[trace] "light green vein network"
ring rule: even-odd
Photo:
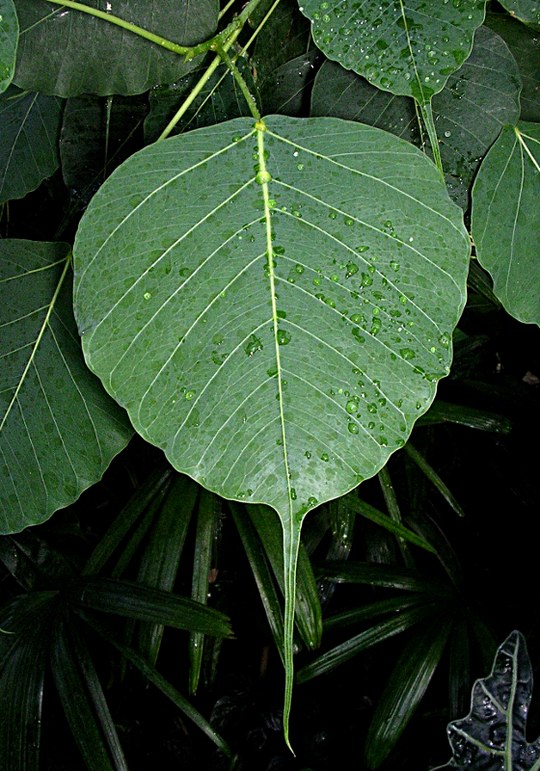
[[[74,246],[75,310],[87,363],[127,412],[140,435],[162,448],[173,465],[211,490],[228,498],[275,507],[283,524],[286,593],[285,652],[287,675],[286,724],[290,708],[295,572],[301,522],[311,508],[348,491],[380,469],[390,454],[404,444],[413,424],[432,402],[437,380],[447,374],[451,358],[451,334],[464,304],[469,242],[458,207],[451,203],[432,163],[409,144],[374,128],[330,118],[299,120],[273,115],[258,123],[242,118],[168,139],[133,156],[103,185],[83,217]]]

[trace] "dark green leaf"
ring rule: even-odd
[[[55,609],[55,593],[41,593],[34,596],[19,598],[0,613],[0,629],[14,633],[1,635],[0,662],[0,756],[3,767],[12,771],[38,771],[41,736],[41,720],[47,646],[51,617]]]
[[[453,404],[437,399],[432,405],[426,414],[419,419],[418,425],[431,425],[443,423],[452,423],[483,431],[505,434],[510,432],[512,428],[512,422],[505,416],[479,409],[457,404]]]
[[[10,85],[14,72],[18,40],[19,26],[15,6],[13,0],[0,0],[0,93],[4,91]]]
[[[197,485],[187,477],[178,474],[169,489],[162,506],[156,517],[146,542],[139,569],[138,580],[143,584],[167,591],[172,591],[175,582],[186,535],[198,491]],[[164,628],[161,624],[150,625],[144,624],[139,632],[139,649],[148,661],[155,665],[159,651]]]
[[[435,619],[418,632],[405,647],[390,675],[388,682],[379,701],[367,736],[365,753],[368,769],[378,769],[394,746],[412,717],[422,698],[441,659],[451,628],[451,621],[442,616]]]
[[[507,771],[527,770],[536,771],[540,768],[540,739],[529,745],[526,736],[526,721],[532,694],[532,671],[524,638],[519,632],[513,631],[498,649],[491,673],[487,678],[475,681],[472,693],[471,709],[467,717],[448,724],[448,735],[453,754],[449,763],[444,766],[436,767],[441,771],[445,769],[483,769],[493,771],[503,768]]]
[[[142,517],[147,507],[157,498],[161,499],[166,492],[170,484],[171,470],[169,468],[154,473],[141,485],[137,488],[132,497],[125,506],[112,521],[110,526],[96,546],[89,558],[83,570],[81,575],[89,575],[100,572],[122,542],[138,521]]]
[[[460,67],[470,54],[475,29],[483,22],[485,2],[481,0],[460,0],[456,2],[443,2],[439,0],[405,0],[381,5],[379,0],[366,0],[359,6],[353,3],[313,0],[302,0],[302,11],[312,22],[312,32],[315,42],[327,57],[356,72],[378,87],[396,94],[411,96],[421,104],[427,104],[432,96],[443,89],[449,75]]]
[[[68,245],[14,240],[0,240],[0,318],[2,367],[0,377],[0,533],[16,532],[46,519],[56,510],[74,501],[84,489],[99,480],[112,459],[127,443],[132,433],[123,412],[108,398],[98,382],[88,371],[84,363],[72,314],[68,251]]]
[[[296,623],[300,634],[308,648],[314,649],[320,645],[322,630],[321,609],[315,580],[309,558],[302,545],[299,550],[298,565],[296,580],[297,599],[296,606]],[[282,533],[278,519],[272,511],[260,506],[248,506],[247,511],[251,520],[259,535],[261,545],[266,553],[277,581],[283,593],[285,592],[283,542]]]
[[[405,451],[409,456],[418,466],[459,517],[460,516],[465,517],[464,511],[452,492],[444,482],[436,471],[428,462],[422,453],[420,453],[410,442],[405,446]]]
[[[207,605],[210,571],[212,567],[214,537],[219,526],[220,503],[216,496],[203,490],[200,497],[197,518],[192,576],[192,584],[191,599],[203,605]],[[189,646],[190,668],[190,694],[196,693],[200,676],[203,657],[204,635],[199,632],[191,632]]]
[[[266,615],[268,623],[276,644],[277,649],[283,660],[283,615],[277,592],[273,581],[270,567],[256,530],[249,518],[239,506],[231,502],[230,508],[252,571]]]
[[[20,198],[39,186],[42,181],[53,174],[59,164],[58,153],[58,135],[60,127],[62,104],[60,99],[39,94],[22,92],[12,86],[0,98],[0,119],[1,123],[0,142],[0,203],[12,199]]]
[[[56,627],[51,649],[51,667],[57,691],[73,736],[89,771],[125,771],[127,768],[112,719],[95,669],[85,644],[74,629],[63,621]]]
[[[347,499],[349,505],[353,511],[387,530],[398,537],[430,552],[435,554],[435,551],[429,543],[406,527],[364,501],[357,499],[352,493]]]
[[[228,756],[232,753],[223,738],[217,733],[203,716],[158,672],[151,666],[135,651],[123,645],[105,629],[93,619],[84,616],[85,622],[90,626],[104,639],[120,652],[124,658],[132,664],[154,685],[206,734],[216,746]]]
[[[75,203],[80,207],[84,207],[107,176],[135,150],[140,148],[143,141],[134,142],[134,135],[139,133],[142,140],[142,124],[147,111],[146,99],[141,98],[116,96],[105,98],[87,95],[67,100],[64,112],[60,141],[60,152],[63,179],[70,192]]]
[[[538,204],[540,189],[540,124],[520,122],[517,127],[507,127],[486,156],[475,181],[472,194],[473,204],[471,228],[479,262],[493,276],[495,293],[509,313],[523,322],[540,324],[540,261],[538,257],[538,243],[540,231],[540,208]]]
[[[132,582],[110,579],[90,578],[73,587],[70,591],[71,600],[82,606],[107,613],[112,613],[138,620],[171,626],[175,628],[202,632],[210,635],[229,637],[231,633],[227,617],[217,611],[210,609],[183,597],[164,591]]]
[[[419,574],[412,570],[368,562],[368,563],[350,561],[346,563],[337,561],[324,563],[317,568],[317,576],[323,576],[340,583],[357,583],[416,592],[429,592],[442,590],[444,586],[431,579],[422,578]]]
[[[263,89],[267,80],[272,78],[279,67],[298,56],[305,54],[309,47],[310,35],[309,25],[298,9],[298,4],[296,0],[281,0],[257,37],[252,57],[255,71],[255,80],[259,89]]]
[[[315,75],[316,69],[321,62],[323,58],[317,48],[312,50],[282,64],[271,73],[260,86],[260,95],[265,112],[294,116],[301,116],[306,114],[309,103],[309,90]]]
[[[297,675],[297,681],[302,682],[332,671],[337,667],[359,653],[404,631],[427,616],[432,614],[436,607],[435,603],[426,603],[417,603],[411,608],[400,608],[399,614],[381,622],[373,624],[366,630],[331,649],[300,670]]]
[[[340,613],[330,616],[324,621],[324,630],[325,634],[331,630],[345,628],[360,622],[371,621],[376,618],[387,615],[395,616],[406,609],[421,605],[426,605],[426,594],[421,594],[403,595],[398,597],[382,600],[349,609]]]
[[[486,17],[486,24],[503,38],[516,60],[519,68],[523,85],[521,96],[521,119],[526,121],[540,122],[540,49],[538,33],[522,24],[509,18],[508,15],[488,13]]]
[[[187,130],[212,125],[233,118],[250,114],[246,101],[239,89],[237,82],[225,66],[221,64],[213,74],[170,134],[173,135]],[[144,124],[145,139],[147,143],[155,141],[173,117],[184,100],[188,96],[206,69],[201,67],[170,85],[158,86],[151,90],[149,96],[150,110]],[[256,94],[256,89],[248,62],[243,58],[239,58],[235,63],[252,93]]]
[[[540,8],[537,0],[500,0],[501,5],[514,17],[523,22],[527,22],[540,25]]]
[[[21,29],[15,81],[21,88],[67,97],[88,93],[104,95],[116,93],[123,95],[141,93],[158,84],[172,82],[196,66],[196,61],[185,63],[183,58],[122,28],[80,11],[49,4],[41,0],[15,0]],[[114,5],[114,15],[182,45],[192,45],[208,39],[217,28],[218,0],[198,0],[195,14],[190,0],[162,0],[158,3],[142,3],[137,0],[118,0]],[[96,9],[104,5],[96,0],[92,0],[86,4]]]

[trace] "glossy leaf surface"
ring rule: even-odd
[[[25,196],[29,192],[37,188],[42,181],[53,174],[59,164],[58,149],[58,139],[62,110],[62,103],[60,99],[35,93],[24,93],[12,86],[0,98],[0,118],[2,129],[0,133],[0,203]]]
[[[291,654],[296,560],[301,522],[309,508],[346,492],[379,470],[391,452],[404,444],[414,422],[433,400],[436,381],[447,373],[451,357],[451,334],[464,302],[469,243],[458,209],[449,200],[434,165],[413,147],[375,129],[333,119],[296,120],[272,115],[264,125],[243,118],[169,139],[136,154],[112,175],[94,198],[81,223],[75,245],[75,305],[87,363],[101,377],[108,391],[128,410],[140,435],[162,448],[173,465],[223,497],[270,504],[277,510],[284,527],[286,657]]]
[[[67,97],[85,93],[100,94],[131,94],[142,93],[157,84],[171,82],[194,67],[198,62],[185,63],[182,57],[113,24],[80,11],[46,3],[42,0],[15,0],[21,29],[15,81],[21,88]],[[214,33],[217,23],[218,3],[214,0],[198,0],[195,14],[190,0],[162,0],[155,2],[140,3],[136,0],[118,0],[114,5],[114,15],[182,45],[191,45],[204,41]],[[103,3],[93,0],[86,5],[102,10]]]
[[[366,0],[362,4],[332,0],[301,0],[301,10],[312,22],[312,34],[317,46],[331,59],[367,78],[374,85],[392,93],[414,97],[421,104],[427,104],[433,95],[442,90],[450,74],[461,66],[470,53],[475,29],[483,22],[485,4],[483,0],[429,0],[403,0],[382,4],[377,0]]]
[[[442,92],[435,95],[432,102],[432,110],[439,138],[441,157],[448,187],[454,200],[466,209],[468,188],[483,156],[501,131],[503,125],[517,121],[520,110],[519,99],[521,80],[517,65],[501,37],[484,26],[477,30],[471,55],[459,70],[451,76]],[[426,140],[420,130],[414,104],[409,98],[382,92],[364,79],[332,62],[324,63],[316,78],[312,94],[312,115],[326,114],[367,123],[389,131],[418,145]]]
[[[522,122],[516,127],[507,127],[487,155],[480,169],[473,188],[472,234],[475,242],[479,262],[492,275],[494,282],[494,292],[508,312],[523,322],[540,324],[540,297],[538,290],[540,279],[540,262],[538,258],[538,243],[540,231],[540,210],[538,203],[540,188],[540,125]]]
[[[434,395],[435,381],[446,373],[450,360],[450,332],[462,308],[468,244],[458,211],[448,200],[431,163],[415,149],[375,129],[330,119],[303,121],[274,117],[268,121],[268,132],[256,132],[251,121],[242,119],[168,140],[135,155],[99,190],[80,226],[75,248],[76,282],[75,303],[87,361],[113,395],[126,406],[141,434],[164,449],[173,464],[224,496],[268,503],[283,515],[298,518],[317,503],[335,497],[377,471],[391,451],[403,444],[414,421],[426,408]],[[268,199],[253,164],[261,155],[268,158]]]
[[[471,709],[467,717],[450,723],[448,727],[448,736],[453,753],[451,761],[437,770],[481,768],[487,771],[495,771],[502,768],[506,771],[534,771],[540,767],[540,739],[528,744],[526,736],[526,720],[532,696],[532,670],[524,638],[519,632],[513,631],[498,649],[492,671],[488,677],[476,681],[472,690]]]
[[[540,6],[537,0],[501,0],[501,5],[513,16],[521,21],[540,25]]]
[[[126,444],[132,433],[122,412],[107,396],[101,386],[84,365],[72,312],[66,245],[3,239],[0,243],[0,352],[2,363],[0,378],[0,491],[1,508],[0,533],[15,532],[47,519],[53,512],[75,500],[85,488],[99,480],[111,460]]]
[[[18,40],[19,26],[15,6],[13,0],[0,0],[0,93],[4,91],[10,85],[14,72]]]

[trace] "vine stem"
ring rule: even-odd
[[[219,53],[212,61],[196,84],[190,92],[188,96],[182,103],[180,107],[160,135],[156,141],[160,141],[168,137],[171,132],[210,79],[221,62],[222,53]],[[222,52],[227,50],[234,43],[242,29],[237,29],[231,36],[222,46]]]
[[[194,46],[183,46],[114,15],[91,7],[75,0],[46,0],[51,4],[73,9],[101,19],[124,29],[177,54],[184,56],[189,60],[200,54],[204,53],[210,50],[216,50],[219,44],[223,45],[223,41],[228,40],[235,31],[241,29],[248,18],[262,0],[250,0],[241,11],[226,28],[209,39]]]
[[[231,59],[225,49],[225,47],[220,45],[218,48],[218,54],[231,72],[239,86],[243,94],[252,115],[256,121],[260,120],[261,116],[254,98],[250,92],[246,82],[236,65]]]
[[[245,54],[248,49],[254,42],[261,31],[281,1],[282,0],[274,0],[273,4],[252,34],[248,41],[244,44],[240,50],[236,52],[232,58],[232,60],[235,64],[239,58]],[[197,113],[206,102],[218,88],[226,77],[228,73],[224,73],[212,89],[206,96],[202,103],[198,108]],[[176,114],[170,123],[173,123],[171,130],[177,122]],[[186,112],[182,104],[178,111],[182,110],[180,117]],[[227,42],[223,46],[227,51],[229,47]],[[215,69],[214,62],[209,66],[213,66],[212,73]],[[191,104],[193,100],[190,95],[190,100],[189,104]],[[171,132],[169,130],[166,135]],[[200,89],[196,92],[199,93]]]
[[[430,102],[423,104],[419,104],[419,108],[421,113],[424,124],[426,128],[435,163],[440,173],[442,179],[444,182],[444,172],[440,153],[439,142],[434,122],[431,104]]]

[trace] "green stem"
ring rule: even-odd
[[[262,0],[250,0],[243,9],[226,28],[208,40],[193,46],[183,46],[176,43],[136,25],[126,21],[114,15],[72,0],[46,0],[52,4],[79,11],[96,17],[120,27],[179,55],[185,56],[189,60],[200,54],[205,53],[210,50],[216,50],[219,44],[223,45],[222,41],[228,40],[235,31],[241,29],[249,16]]]
[[[231,7],[237,1],[235,0],[228,0],[228,2],[227,2],[222,10],[220,10],[218,17],[219,19],[223,18],[228,11]]]
[[[432,151],[435,164],[439,170],[442,179],[444,182],[444,171],[441,158],[439,144],[431,107],[431,102],[419,105],[424,124],[426,128]]]
[[[72,0],[47,0],[47,2],[64,7],[74,9],[109,22],[152,42],[177,54],[190,57],[194,47],[188,47],[179,45],[147,30],[113,15]]]
[[[246,53],[248,49],[254,42],[269,19],[281,1],[282,0],[274,0],[273,4],[252,34],[248,40],[239,51],[236,51],[231,60],[236,63],[238,59]],[[212,96],[215,93],[229,73],[224,73],[206,96],[197,109],[196,114]],[[234,40],[239,35],[240,29],[234,35]],[[228,50],[229,46],[228,41],[223,47]],[[185,110],[182,113],[183,116]],[[213,73],[215,66],[212,71]],[[191,105],[192,100],[190,100]]]
[[[233,75],[243,94],[252,115],[256,121],[260,120],[261,116],[254,98],[250,92],[245,80],[233,61],[229,56],[224,46],[218,46],[218,52],[221,58]]]
[[[210,79],[221,62],[221,55],[217,55],[212,61],[203,74],[188,96],[183,102],[178,110],[158,138],[157,141],[160,141],[168,137],[171,132]],[[241,29],[237,29],[223,45],[222,50],[225,51],[232,45],[240,33]]]

